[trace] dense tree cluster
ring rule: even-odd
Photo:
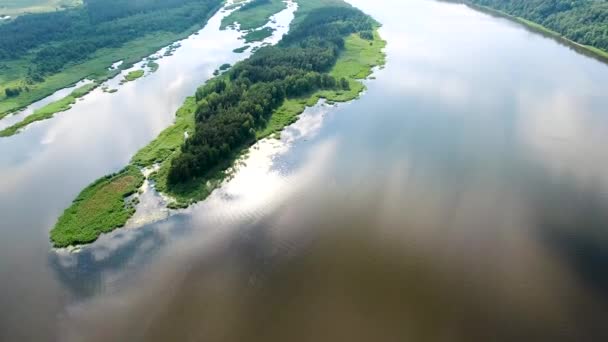
[[[604,0],[467,0],[472,3],[496,9],[512,15],[524,18],[542,25],[561,34],[565,37],[579,43],[596,47],[608,51],[608,2]]]
[[[305,95],[319,89],[349,88],[349,82],[345,79],[337,80],[328,74],[344,47],[344,38],[353,33],[371,31],[376,23],[357,9],[346,7],[330,7],[313,11],[301,22],[276,46],[269,46],[261,49],[249,59],[236,65],[222,77],[210,82],[198,89],[196,96],[197,104],[195,133],[182,145],[181,154],[173,160],[169,173],[169,184],[182,183],[204,175],[248,142],[255,138],[255,128],[265,126],[272,112],[282,104],[285,98]]]
[[[118,47],[131,40],[156,32],[181,32],[203,21],[222,4],[222,0],[141,0],[135,1],[113,0],[86,0],[84,6],[79,8],[56,12],[20,16],[12,22],[0,26],[0,61],[22,58],[27,53],[34,53],[29,71],[31,80],[38,81],[44,76],[60,71],[66,64],[85,60],[98,49],[109,47]]]
[[[5,93],[6,97],[15,97],[19,95],[22,91],[23,89],[20,87],[12,88],[8,87],[10,88],[5,88]]]

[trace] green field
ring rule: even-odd
[[[57,113],[69,110],[76,101],[79,98],[83,97],[97,87],[98,83],[91,83],[75,89],[72,93],[64,98],[49,104],[37,110],[23,120],[15,124],[0,131],[0,137],[8,137],[19,133],[24,128],[33,122],[40,121],[52,118]]]
[[[27,13],[38,13],[55,11],[82,5],[82,0],[2,0],[0,3],[0,16],[3,15],[16,16]]]

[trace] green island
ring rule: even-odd
[[[147,0],[130,1],[116,0],[84,0],[82,5],[44,13],[23,15],[0,25],[0,119],[87,77],[100,83],[118,74],[122,70],[107,70],[116,61],[124,61],[120,69],[128,69],[143,58],[176,41],[185,38],[200,29],[223,5],[224,0],[171,0],[167,1]],[[52,0],[32,0],[31,3],[58,3]]]
[[[111,231],[125,224],[129,217],[135,213],[136,198],[129,200],[129,196],[137,192],[144,180],[144,176],[137,167],[129,166],[119,172],[102,178],[87,187],[81,193],[61,217],[57,224],[62,229],[54,229],[51,233],[51,238],[55,246],[64,246],[84,244],[95,241],[102,233]]]
[[[69,110],[76,101],[90,92],[98,86],[98,84],[93,82],[94,83],[87,84],[80,87],[71,92],[68,96],[57,101],[51,103],[39,109],[19,122],[0,131],[0,137],[8,137],[19,133],[25,127],[34,122],[40,121],[52,118],[57,113]]]
[[[250,48],[250,45],[245,45],[245,46],[238,48],[234,49],[233,52],[236,53],[243,53],[248,49]]]
[[[264,28],[247,32],[243,37],[245,41],[245,43],[248,43],[262,41],[267,38],[272,36],[272,35],[275,30],[272,28],[268,27],[264,27]]]
[[[385,64],[384,48],[386,44],[378,34],[379,24],[367,15],[340,0],[297,0],[299,6],[291,30],[278,45],[260,48],[250,58],[238,63],[225,73],[212,79],[198,89],[195,95],[188,98],[176,114],[175,123],[166,129],[153,141],[137,153],[125,170],[97,181],[85,189],[59,219],[51,233],[53,247],[64,247],[92,242],[100,235],[123,226],[134,213],[131,196],[134,192],[132,185],[140,184],[143,179],[142,169],[157,168],[148,178],[155,182],[156,190],[167,196],[169,208],[183,208],[204,199],[229,176],[235,161],[256,141],[276,133],[295,121],[307,106],[315,105],[321,97],[336,103],[356,99],[364,88],[361,79],[369,77],[374,67]],[[131,176],[128,187],[124,185],[126,175]]]
[[[519,23],[534,31],[556,39],[574,48],[579,52],[608,62],[608,34],[605,33],[608,26],[608,2],[601,0],[580,0],[576,1],[564,0],[450,0],[448,1],[463,3],[477,10],[506,18]]]
[[[144,70],[139,69],[137,70],[131,71],[125,75],[123,80],[120,82],[123,83],[130,82],[138,79],[144,76],[145,72]]]
[[[244,5],[238,10],[225,17],[222,21],[221,28],[224,29],[236,22],[240,23],[240,30],[246,31],[258,28],[264,25],[269,21],[270,17],[286,8],[286,3],[281,0],[254,0]]]
[[[153,60],[149,60],[146,65],[151,73],[156,72],[159,68],[159,64]]]

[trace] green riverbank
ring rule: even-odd
[[[476,4],[468,1],[448,0],[443,1],[458,3],[462,3],[475,10],[495,16],[504,18],[518,23],[535,32],[554,39],[574,49],[578,52],[597,59],[604,62],[608,62],[608,52],[592,46],[579,43],[565,37],[561,34],[537,23],[518,16],[514,16],[500,10],[489,7]]]
[[[99,83],[115,76],[122,70],[129,68],[147,56],[176,41],[186,38],[203,27],[212,16],[221,8],[222,4],[218,1],[218,5],[210,9],[206,16],[198,20],[196,24],[178,32],[169,30],[161,30],[141,36],[125,42],[118,47],[103,47],[90,54],[84,61],[75,63],[68,63],[58,72],[44,75],[43,80],[31,81],[27,76],[36,59],[36,54],[38,50],[34,49],[23,54],[18,59],[8,59],[0,60],[0,119],[50,95],[59,90],[70,86],[86,78],[91,79]],[[5,89],[19,89],[17,96],[9,96],[5,93]],[[107,70],[110,66],[119,61],[123,61],[119,70]]]
[[[0,131],[0,137],[8,137],[19,133],[25,127],[32,123],[52,118],[57,113],[69,110],[77,100],[94,90],[99,85],[94,82],[93,83],[87,84],[74,90],[71,94],[62,99],[51,103],[39,109],[19,122]]]
[[[329,73],[337,79],[344,78],[348,83],[348,89],[328,89],[316,91],[308,96],[295,99],[287,98],[280,107],[273,112],[266,125],[257,129],[254,140],[250,141],[209,171],[205,177],[177,186],[168,186],[168,175],[172,160],[180,155],[185,139],[195,133],[195,114],[197,106],[195,97],[189,97],[177,112],[175,123],[166,129],[153,141],[136,154],[127,168],[132,179],[126,183],[124,173],[103,178],[85,189],[71,206],[66,210],[52,230],[51,241],[55,247],[64,247],[92,242],[97,236],[123,226],[134,213],[134,207],[123,200],[133,193],[132,188],[123,184],[140,184],[143,179],[133,175],[133,170],[137,170],[141,176],[140,168],[148,168],[158,164],[159,169],[149,177],[155,181],[157,190],[170,198],[169,208],[182,208],[204,199],[230,175],[236,160],[257,140],[279,132],[285,127],[294,122],[306,107],[316,104],[321,97],[334,102],[344,102],[356,99],[364,88],[361,80],[371,74],[374,67],[384,64],[385,56],[382,50],[387,43],[380,38],[376,27],[372,39],[364,39],[358,34],[352,34],[346,38],[344,48]],[[338,2],[310,0],[302,3],[319,7]],[[312,7],[302,6],[303,10],[298,12],[308,14]],[[110,206],[105,203],[112,197],[114,205]],[[118,197],[122,199],[122,206],[116,205]],[[79,225],[75,222],[88,222],[88,225]],[[106,216],[112,217],[107,221]]]

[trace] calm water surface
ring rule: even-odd
[[[0,213],[3,218],[0,241],[0,330],[7,340],[107,341],[112,340],[212,340],[309,341],[313,340],[530,341],[602,341],[608,339],[608,233],[608,125],[608,66],[507,21],[470,10],[465,6],[425,0],[351,1],[383,23],[381,33],[388,42],[386,68],[375,72],[376,79],[367,81],[368,91],[357,101],[336,106],[320,105],[310,109],[277,140],[261,141],[242,159],[236,176],[204,202],[145,227],[119,230],[76,254],[50,252],[47,233],[59,214],[83,186],[99,176],[123,166],[132,154],[170,123],[174,108],[221,63],[243,57],[229,52],[240,45],[235,32],[218,32],[219,18],[175,54],[176,64],[166,59],[157,73],[125,86],[113,95],[94,93],[71,110],[0,143]]]

